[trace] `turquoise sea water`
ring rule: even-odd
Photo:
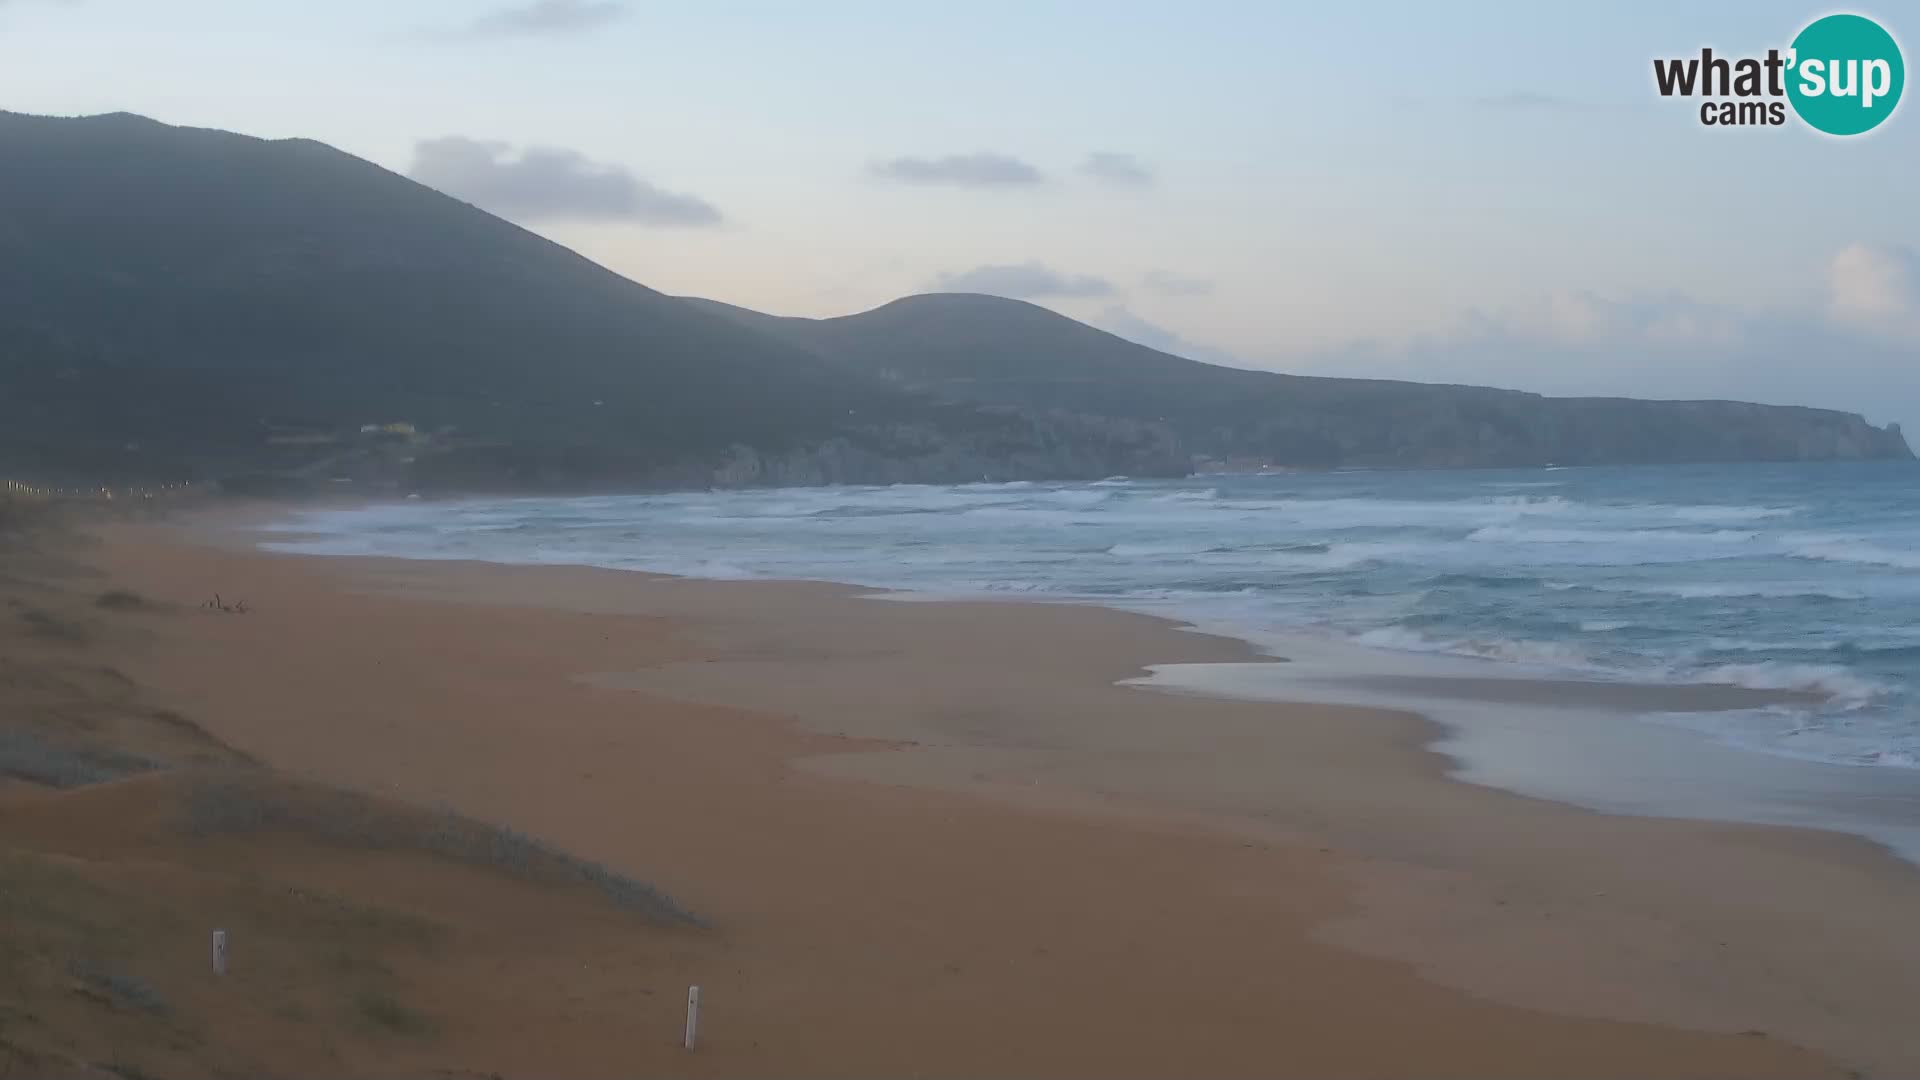
[[[1384,651],[1452,654],[1484,661],[1487,671],[1809,690],[1818,700],[1685,719],[1717,739],[1762,753],[1868,767],[1920,769],[1920,467],[1912,462],[1808,465],[1290,474],[1068,484],[860,487],[407,503],[304,513],[280,527],[294,534],[271,546],[303,552],[592,565],[712,577],[822,579],[946,594],[1092,601],[1166,614],[1247,636],[1317,634]]]

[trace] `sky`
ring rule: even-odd
[[[0,0],[0,109],[62,116],[127,110],[177,124],[323,141],[493,211],[652,287],[789,315],[840,316],[920,291],[975,290],[1030,300],[1149,345],[1205,360],[1293,372],[1496,385],[1547,393],[1729,398],[1841,408],[1920,428],[1920,102],[1904,103],[1872,134],[1840,140],[1801,126],[1715,128],[1700,125],[1697,104],[1656,94],[1651,60],[1699,54],[1762,55],[1831,9],[1802,3],[1174,3],[968,2],[657,3],[615,0]],[[1845,8],[1879,19],[1914,56],[1920,6]]]

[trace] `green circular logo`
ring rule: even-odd
[[[1904,86],[1904,62],[1897,43],[1889,33],[1873,20],[1854,14],[1838,14],[1822,17],[1804,28],[1793,41],[1787,89],[1788,98],[1799,117],[1810,126],[1829,135],[1848,136],[1868,132],[1883,122],[1897,106]]]

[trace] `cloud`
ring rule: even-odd
[[[1569,347],[1674,345],[1687,346],[1722,346],[1737,343],[1746,331],[1739,313],[1672,295],[1645,295],[1618,299],[1590,292],[1558,290],[1495,312],[1472,312],[1465,318],[1465,332],[1473,336],[1496,337]]]
[[[1142,285],[1149,290],[1166,296],[1187,297],[1211,294],[1215,288],[1215,282],[1209,278],[1181,274],[1165,270],[1153,270],[1142,276]]]
[[[1909,248],[1853,244],[1836,253],[1827,266],[1828,313],[1837,322],[1873,333],[1901,338],[1920,338],[1920,254]]]
[[[1447,329],[1400,343],[1360,342],[1265,364],[1303,373],[1497,386],[1556,395],[1731,399],[1814,406],[1861,413],[1876,423],[1901,420],[1910,428],[1920,426],[1920,292],[1920,268],[1911,251],[1855,245],[1836,253],[1801,305],[1755,311],[1668,294],[1609,296],[1588,292],[1549,292],[1525,304],[1468,313]]]
[[[1007,155],[989,152],[932,157],[900,157],[874,164],[870,169],[875,175],[906,183],[983,188],[1039,185],[1044,179],[1040,171],[1029,163]]]
[[[1151,185],[1154,179],[1152,171],[1146,164],[1132,154],[1110,151],[1098,151],[1088,154],[1079,167],[1081,173],[1109,185],[1127,187],[1143,187]]]
[[[1115,335],[1156,350],[1203,362],[1233,366],[1239,363],[1234,356],[1223,350],[1191,341],[1172,331],[1140,317],[1124,305],[1110,305],[1094,320],[1092,324]]]
[[[625,4],[614,0],[534,0],[534,2],[495,10],[480,16],[458,30],[455,36],[472,37],[504,37],[557,35],[586,32],[609,24],[625,17],[628,12]]]
[[[1017,299],[1097,297],[1113,295],[1116,290],[1108,279],[1090,275],[1068,275],[1052,269],[1037,261],[1021,264],[984,265],[962,272],[941,274],[932,285],[933,291],[982,293]]]
[[[516,156],[508,144],[456,136],[417,141],[410,178],[507,218],[524,221],[567,219],[624,222],[664,226],[709,226],[719,224],[722,215],[713,205],[695,196],[665,191],[634,175],[622,166],[593,162],[575,150],[529,146]]]

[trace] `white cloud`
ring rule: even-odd
[[[1740,318],[1734,312],[1671,295],[1613,298],[1590,292],[1561,290],[1544,294],[1531,301],[1488,312],[1475,312],[1464,318],[1461,333],[1532,341],[1566,347],[1641,345],[1728,345],[1743,334]]]
[[[1146,187],[1153,183],[1154,176],[1151,168],[1137,156],[1128,153],[1113,151],[1097,151],[1087,155],[1079,167],[1079,171],[1093,179],[1112,186],[1121,187]]]
[[[1018,299],[1093,297],[1112,295],[1116,291],[1112,283],[1104,278],[1092,275],[1062,273],[1035,260],[1020,264],[985,265],[955,273],[944,273],[938,276],[932,286],[933,291],[979,293]]]
[[[1608,296],[1590,292],[1549,292],[1528,303],[1468,313],[1449,329],[1402,343],[1363,342],[1268,364],[1304,373],[1490,385],[1557,395],[1731,399],[1832,408],[1862,413],[1875,422],[1899,421],[1920,428],[1920,265],[1905,249],[1853,245],[1837,253],[1798,308],[1754,311],[1669,295]]]
[[[626,5],[612,0],[536,0],[531,3],[503,8],[481,15],[457,32],[459,36],[480,37],[536,36],[581,33],[601,27],[623,18],[627,13]]]
[[[1041,172],[1031,164],[1008,155],[990,152],[978,152],[930,158],[906,156],[876,163],[870,167],[874,175],[904,183],[982,188],[1030,186],[1040,184],[1044,178]]]
[[[1149,290],[1166,296],[1185,297],[1207,295],[1213,292],[1216,284],[1213,279],[1165,270],[1153,270],[1146,273],[1141,279],[1143,286]]]
[[[1839,251],[1828,264],[1828,311],[1836,321],[1868,331],[1903,338],[1920,338],[1920,256],[1910,249],[1853,244]]]
[[[408,175],[414,180],[508,218],[523,221],[571,219],[669,226],[712,226],[721,222],[720,212],[711,204],[693,195],[665,191],[631,173],[624,166],[595,162],[575,150],[530,146],[516,155],[506,143],[451,136],[418,141]]]

